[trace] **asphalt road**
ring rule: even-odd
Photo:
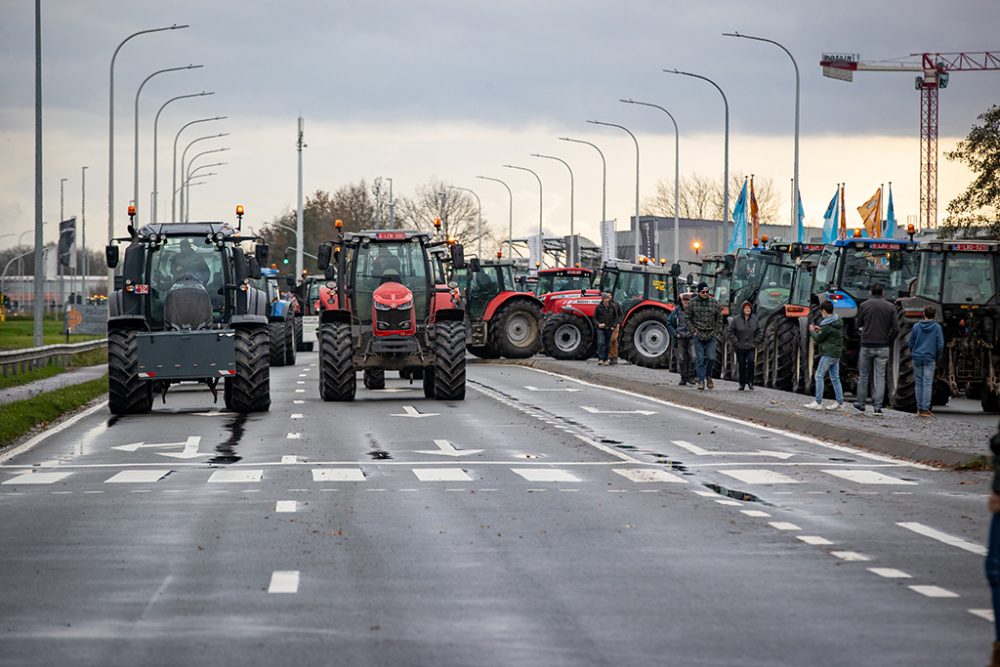
[[[0,665],[286,665],[313,664],[374,665],[971,665],[984,663],[993,634],[982,564],[987,523],[985,473],[941,471],[827,444],[528,369],[508,366],[470,365],[468,398],[463,402],[426,401],[418,384],[391,378],[385,391],[360,390],[354,404],[325,403],[318,399],[316,353],[307,353],[294,368],[272,368],[272,412],[246,418],[221,411],[204,389],[180,388],[148,415],[115,419],[102,406],[0,465]]]

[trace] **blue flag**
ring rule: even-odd
[[[747,212],[746,208],[747,196],[747,183],[745,181],[741,192],[736,203],[732,213],[734,227],[728,248],[727,253],[731,254],[735,253],[737,249],[747,247]]]
[[[822,241],[825,244],[834,242],[837,238],[837,225],[839,218],[839,206],[840,190],[839,187],[831,200],[823,217],[824,221]]]
[[[804,216],[804,210],[800,192],[798,192],[797,231],[797,242],[801,243],[805,241]]]
[[[886,228],[883,236],[886,238],[894,238],[894,235],[896,227],[896,221],[895,217],[891,186],[890,182],[889,187],[887,213]]]

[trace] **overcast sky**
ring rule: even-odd
[[[730,97],[732,170],[769,176],[790,199],[794,76],[788,56],[772,45],[722,37],[724,30],[764,36],[783,42],[797,58],[802,80],[802,190],[809,221],[818,220],[838,180],[848,182],[850,204],[859,205],[881,182],[893,180],[898,215],[917,213],[918,101],[911,74],[860,73],[852,84],[823,78],[817,61],[824,51],[856,52],[869,61],[903,57],[913,52],[999,49],[1000,4],[991,0],[845,2],[681,2],[622,0],[611,2],[337,1],[233,2],[229,1],[43,0],[45,220],[58,219],[59,178],[67,178],[66,216],[80,210],[80,167],[87,164],[87,213],[93,246],[103,244],[107,221],[108,67],[115,45],[133,31],[177,23],[191,28],[136,37],[122,49],[116,70],[116,208],[123,212],[131,198],[133,106],[137,85],[154,70],[196,63],[205,69],[159,75],[143,91],[140,107],[140,217],[152,190],[152,117],[168,98],[209,89],[215,96],[175,102],[160,116],[160,210],[169,209],[170,147],[178,127],[195,118],[226,114],[230,120],[188,129],[180,142],[223,130],[233,136],[200,146],[232,148],[218,157],[230,163],[192,195],[192,218],[223,219],[240,200],[255,220],[269,219],[295,205],[295,116],[307,118],[306,190],[333,189],[346,182],[388,176],[402,195],[435,176],[481,192],[485,216],[498,225],[507,219],[506,192],[473,177],[480,174],[505,178],[515,190],[515,227],[525,231],[537,223],[537,186],[530,176],[500,168],[506,161],[537,167],[545,185],[545,226],[556,233],[568,229],[568,182],[563,166],[527,157],[530,152],[549,152],[566,158],[577,170],[576,224],[593,226],[599,216],[599,161],[590,149],[553,140],[564,133],[600,143],[609,159],[608,215],[626,221],[634,203],[634,149],[623,133],[586,126],[588,117],[619,123],[637,132],[642,150],[642,198],[652,195],[657,179],[673,178],[673,130],[662,113],[618,104],[620,96],[657,103],[673,111],[681,127],[682,173],[722,174],[722,104],[717,92],[704,82],[662,73],[663,68],[687,69],[714,78]],[[34,3],[5,0],[0,39],[0,234],[30,230],[33,214]],[[956,73],[941,95],[942,150],[953,144],[989,105],[1000,102],[1000,72]],[[941,207],[967,183],[967,173],[942,159]]]

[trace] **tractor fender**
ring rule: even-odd
[[[923,318],[923,310],[925,306],[931,304],[931,302],[921,297],[905,297],[896,300],[895,304],[898,318],[900,323],[906,322],[915,323]]]
[[[268,320],[266,316],[251,314],[239,314],[233,316],[230,320],[230,325],[234,326],[243,325],[266,325]]]
[[[662,310],[668,314],[672,313],[675,308],[674,304],[670,303],[665,303],[653,300],[643,300],[631,307],[627,313],[625,313],[622,322],[623,326],[625,321],[627,321],[632,314],[641,309],[649,307],[657,308]]]
[[[127,315],[113,316],[108,318],[107,325],[108,330],[118,330],[122,329],[139,330],[148,330],[147,322],[144,318]]]
[[[433,309],[436,311],[441,311],[449,309],[454,309],[457,304],[460,300],[459,290],[440,286],[437,286],[433,293]]]
[[[465,311],[458,308],[451,307],[449,297],[449,307],[440,309],[435,309],[431,316],[432,321],[436,322],[453,321],[459,321],[464,322],[465,318]]]
[[[271,303],[270,314],[270,319],[275,320],[281,320],[286,319],[286,315],[289,310],[289,304],[287,301],[279,300]]]
[[[559,307],[557,312],[571,314],[586,318],[592,318],[597,305],[601,302],[600,295],[575,298],[571,300],[563,300]]]
[[[515,300],[527,301],[537,306],[540,311],[543,306],[542,301],[530,293],[507,291],[499,294],[492,299],[487,305],[482,319],[485,321],[490,321],[496,312],[496,311],[509,302]]]
[[[351,324],[351,312],[346,310],[330,308],[330,309],[322,310],[319,315],[319,320],[320,324],[340,323],[345,324]]]
[[[841,290],[830,290],[825,295],[826,299],[830,300],[834,307],[834,312],[842,318],[853,318],[857,316],[858,310],[858,303],[853,297],[846,292]]]

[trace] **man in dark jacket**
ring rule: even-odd
[[[618,316],[619,310],[613,301],[610,293],[604,292],[602,296],[601,303],[596,306],[594,314],[595,327],[597,334],[597,353],[599,365],[609,365],[608,359],[610,339],[614,328],[618,323]]]
[[[821,319],[818,324],[809,324],[809,332],[816,346],[819,359],[814,376],[816,390],[814,402],[807,403],[805,407],[812,409],[819,409],[823,407],[823,397],[825,390],[825,377],[828,372],[833,389],[836,402],[828,405],[827,409],[841,409],[843,405],[843,392],[839,374],[839,366],[842,353],[843,320],[834,313],[834,307],[831,301],[825,300],[820,306]]]
[[[690,299],[690,294],[682,294],[680,305],[672,311],[667,320],[666,325],[673,341],[676,365],[681,378],[679,385],[683,386],[694,383],[694,361],[695,355],[693,335],[687,323],[685,311]]]
[[[711,377],[712,367],[714,363],[716,351],[716,335],[722,324],[721,310],[718,301],[710,294],[707,283],[701,282],[698,286],[697,296],[690,301],[685,310],[688,325],[692,332],[696,351],[696,366],[697,386],[698,390],[704,390],[707,382],[708,389],[714,388]]]
[[[923,319],[912,328],[909,339],[915,384],[915,395],[919,416],[929,417],[934,415],[931,411],[932,391],[937,359],[944,350],[944,339],[941,325],[935,321],[936,309],[933,305],[927,305],[924,310]]]
[[[727,338],[730,346],[735,350],[738,368],[739,390],[743,391],[745,387],[754,390],[755,355],[756,347],[763,339],[763,332],[753,311],[753,305],[748,301],[744,301],[739,314],[729,320]]]
[[[859,359],[859,376],[854,408],[859,412],[865,412],[869,380],[874,365],[874,389],[873,402],[875,415],[882,415],[882,408],[885,390],[885,374],[889,353],[889,348],[897,333],[896,315],[894,306],[883,298],[883,287],[877,283],[870,287],[870,298],[860,305],[857,321],[861,333]]]

